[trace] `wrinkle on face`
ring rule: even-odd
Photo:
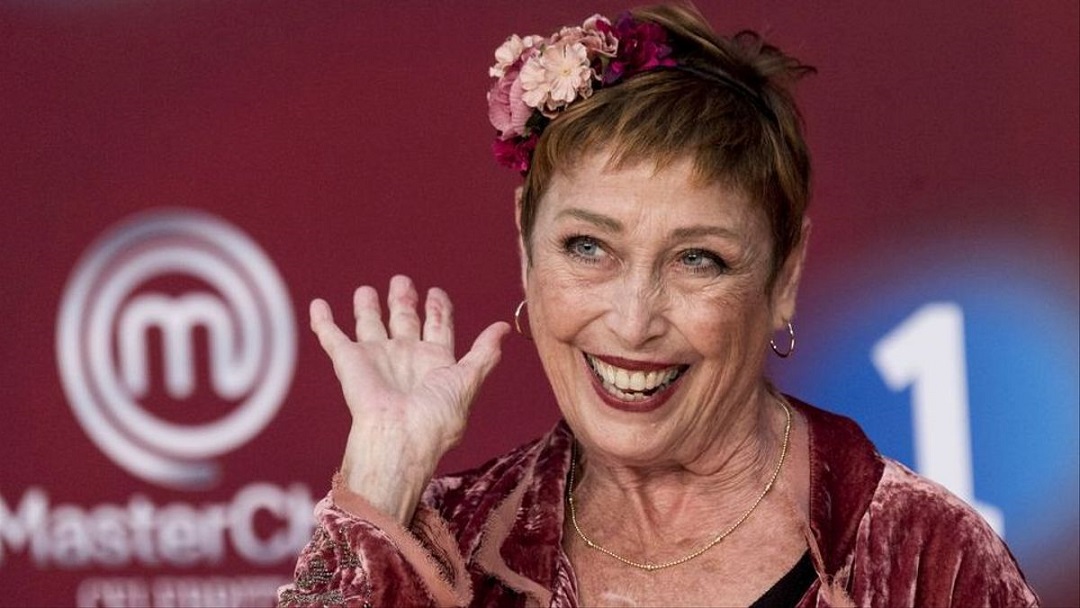
[[[763,211],[743,194],[720,184],[702,184],[694,178],[691,163],[677,162],[658,170],[646,165],[609,169],[600,155],[586,156],[573,172],[556,174],[539,206],[532,236],[531,261],[524,268],[533,337],[561,410],[591,457],[636,466],[681,467],[705,472],[728,466],[736,453],[755,459],[755,450],[740,449],[757,441],[761,405],[769,398],[763,370],[773,323],[776,289],[769,286],[772,245],[771,231]],[[593,372],[584,361],[584,353],[690,367],[678,381],[673,398],[655,411],[635,415],[615,410],[598,398],[590,379]],[[690,249],[705,249],[722,257],[727,269],[716,275],[691,273],[680,256]],[[602,251],[596,263],[586,263],[567,254],[565,240],[580,234],[597,240]]]

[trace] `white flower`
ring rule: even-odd
[[[540,42],[543,41],[543,37],[535,35],[527,36],[523,38],[513,33],[495,52],[496,64],[489,69],[489,75],[494,78],[501,78],[505,73],[507,69],[519,59],[523,52],[535,46]]]

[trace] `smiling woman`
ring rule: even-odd
[[[389,286],[385,324],[375,288],[362,286],[354,296],[355,339],[336,327],[325,301],[311,303],[311,325],[333,363],[354,420],[335,487],[317,510],[320,528],[298,561],[296,582],[279,593],[282,604],[451,605],[1029,605],[1037,601],[1005,546],[980,517],[958,499],[878,453],[853,422],[778,393],[764,375],[768,352],[787,357],[796,345],[792,320],[808,238],[809,157],[788,83],[810,70],[750,33],[718,37],[696,13],[683,8],[658,7],[636,11],[612,22],[598,15],[546,38],[513,36],[497,51],[489,100],[498,159],[526,177],[516,202],[528,327],[564,419],[546,436],[469,472],[432,479],[438,461],[461,436],[473,397],[497,361],[508,324],[496,322],[481,333],[465,356],[455,361],[451,303],[439,288],[428,291],[421,321],[419,293],[408,277],[396,276]],[[789,334],[787,347],[772,340],[777,331]]]
[[[727,447],[741,446],[739,459],[763,451],[754,445],[767,439],[751,432],[772,417],[778,429],[784,412],[765,406],[774,400],[762,378],[769,337],[793,315],[802,248],[793,254],[781,275],[770,285],[771,257],[768,223],[760,209],[745,196],[717,182],[698,184],[690,159],[681,159],[661,169],[645,161],[623,169],[609,168],[610,156],[600,151],[553,178],[534,222],[529,256],[523,263],[532,334],[562,411],[591,462],[613,457],[630,462],[718,469],[733,455]]]

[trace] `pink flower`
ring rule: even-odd
[[[522,101],[523,89],[519,75],[521,65],[515,64],[508,67],[504,73],[488,92],[487,97],[489,108],[489,119],[491,123],[498,131],[501,138],[506,139],[524,134],[526,123],[534,111]]]
[[[525,174],[529,169],[533,152],[546,125],[568,106],[579,99],[590,97],[596,87],[614,84],[635,74],[662,66],[674,66],[666,31],[658,24],[646,22],[639,23],[626,13],[614,25],[601,15],[593,15],[579,27],[565,27],[549,38],[511,35],[495,52],[495,63],[489,70],[490,76],[497,79],[488,93],[489,119],[499,133],[492,150],[499,163]]]
[[[600,57],[614,57],[618,46],[618,41],[613,34],[608,20],[600,14],[596,14],[586,20],[582,27],[566,27],[553,36],[548,44],[563,43],[571,44],[580,42],[587,50],[590,58],[594,63]],[[603,31],[597,27],[598,23],[603,23],[606,27]]]
[[[528,106],[549,112],[555,112],[581,96],[585,97],[591,94],[592,89],[591,82],[593,75],[587,48],[582,44],[577,42],[568,44],[558,42],[544,48],[539,54],[526,60],[519,75],[524,91],[522,99]]]

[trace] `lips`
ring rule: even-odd
[[[602,359],[598,356],[586,354],[585,358],[595,377],[607,395],[624,402],[643,402],[662,392],[676,381],[689,366],[685,365],[659,365],[606,357]]]

